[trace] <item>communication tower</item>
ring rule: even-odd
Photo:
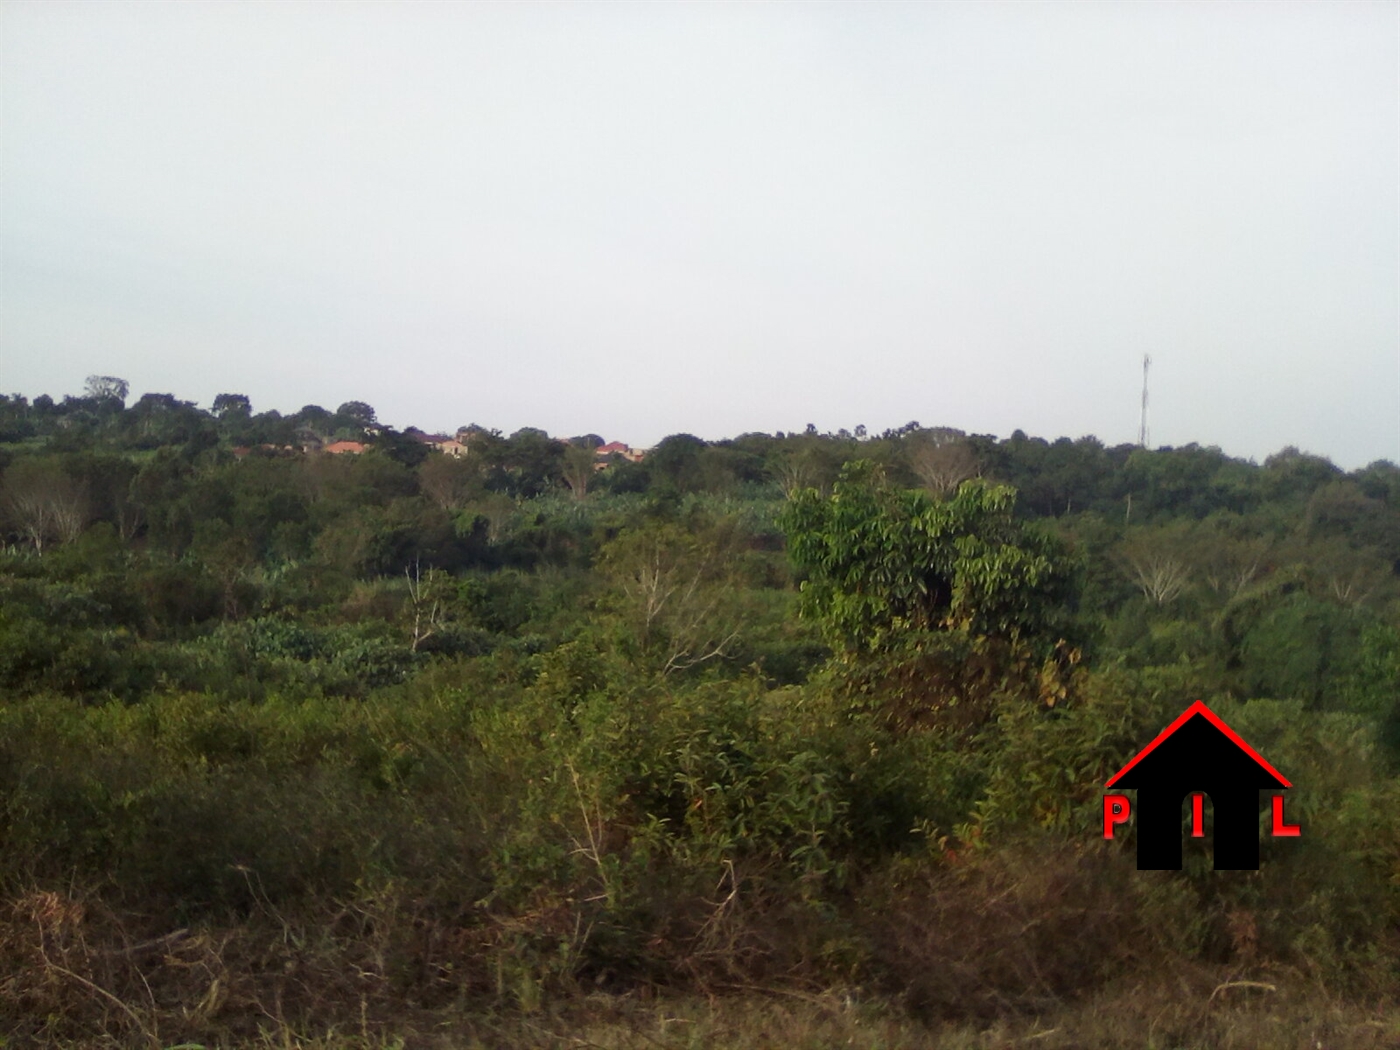
[[[1143,359],[1143,382],[1141,400],[1141,417],[1139,439],[1139,446],[1146,449],[1149,441],[1148,418],[1148,376],[1151,363],[1150,355],[1144,354]]]

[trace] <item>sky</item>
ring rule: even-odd
[[[1387,3],[489,4],[419,3],[0,3],[0,391],[77,395],[88,373],[124,376],[135,394],[165,391],[207,406],[218,392],[247,393],[257,411],[366,400],[394,427],[537,426],[562,436],[591,432],[644,447],[678,431],[714,439],[755,431],[952,425],[970,432],[1138,440],[1143,355],[1150,355],[1150,444],[1200,443],[1257,460],[1292,444],[1351,469],[1400,452],[1400,5]]]

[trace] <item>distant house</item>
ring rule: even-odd
[[[630,462],[640,462],[646,454],[643,450],[634,449],[624,443],[615,441],[600,446],[595,449],[595,455],[604,460],[616,455]]]
[[[307,450],[293,445],[281,445],[270,443],[262,443],[254,447],[244,446],[236,446],[231,448],[231,453],[236,461],[241,461],[253,455],[258,458],[289,457],[297,455]],[[311,451],[319,451],[319,445]]]
[[[323,446],[321,451],[331,454],[351,454],[358,455],[367,451],[368,446],[360,442],[341,440]]]
[[[455,439],[469,449],[475,444],[484,440],[500,439],[502,435],[499,430],[488,429],[474,423],[469,425],[460,427],[455,431]]]
[[[428,434],[414,427],[410,427],[405,430],[404,434],[419,443],[454,458],[458,458],[467,455],[467,446],[460,438],[460,432],[457,438],[442,433]]]

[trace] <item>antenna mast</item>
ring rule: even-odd
[[[1148,420],[1148,375],[1151,362],[1150,355],[1144,354],[1143,359],[1143,382],[1141,402],[1141,418],[1139,438],[1139,446],[1146,449],[1149,441]]]

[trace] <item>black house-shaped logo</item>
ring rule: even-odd
[[[1137,868],[1180,870],[1183,856],[1182,817],[1184,799],[1189,795],[1205,795],[1211,800],[1214,818],[1213,853],[1216,870],[1253,870],[1259,867],[1259,791],[1290,788],[1291,783],[1208,708],[1198,700],[1108,781],[1106,787],[1137,789]],[[1112,825],[1128,819],[1128,803],[1125,795],[1105,798],[1105,837],[1112,838]],[[1282,797],[1273,798],[1273,834],[1296,837],[1299,828],[1282,824]],[[1203,798],[1193,799],[1193,834],[1203,836]]]

